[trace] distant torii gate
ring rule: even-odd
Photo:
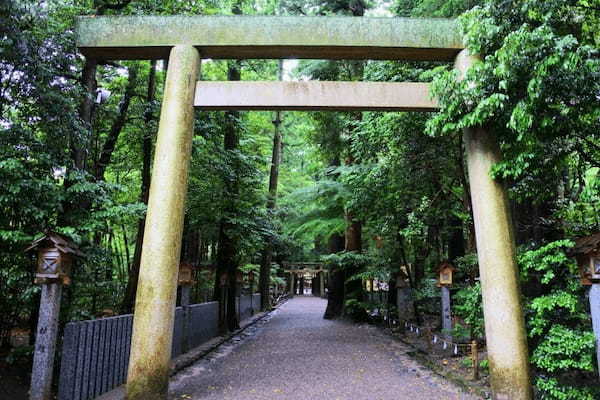
[[[372,18],[354,17],[134,16],[130,17],[83,17],[78,19],[77,35],[79,48],[85,56],[98,59],[169,59],[153,168],[135,312],[126,396],[130,400],[166,399],[179,259],[192,137],[194,106],[212,110],[246,109],[251,110],[375,110],[399,111],[416,110],[434,111],[438,105],[429,98],[427,83],[287,82],[197,82],[201,58],[228,59],[275,58],[428,60],[453,61],[461,77],[479,58],[463,49],[462,39],[456,21],[443,19]],[[501,160],[500,148],[494,134],[483,127],[474,127],[464,132],[481,278],[487,343],[492,387],[496,399],[528,399],[532,398],[524,320],[521,306],[513,235],[506,192],[502,184],[492,179],[490,173],[492,165]]]
[[[294,287],[295,276],[299,274],[304,274],[309,273],[314,276],[319,276],[319,296],[323,297],[325,292],[325,287],[324,283],[327,272],[323,267],[323,263],[317,262],[283,262],[284,272],[289,274],[290,288],[290,295],[294,295],[295,285]]]

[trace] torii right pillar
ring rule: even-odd
[[[519,286],[514,237],[506,190],[502,183],[493,179],[491,175],[491,167],[501,160],[500,146],[495,135],[490,129],[483,127],[472,127],[464,130],[464,141],[466,152],[481,282],[487,347],[493,398],[499,400],[532,400],[532,394],[526,334]],[[457,57],[455,67],[459,72],[460,79],[464,78],[466,71],[474,64],[480,61],[479,57],[468,54],[467,50],[463,50]]]

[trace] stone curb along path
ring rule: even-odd
[[[265,312],[260,312],[245,320],[240,323],[240,329],[230,333],[216,337],[189,351],[179,356],[172,360],[169,375],[172,377],[181,371],[213,352],[219,349],[221,345],[241,334],[247,329],[265,318],[275,311],[288,300],[286,299],[273,307],[271,311]],[[96,400],[125,400],[126,385],[122,385],[96,398]]]

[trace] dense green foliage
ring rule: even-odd
[[[42,2],[7,0],[0,3],[0,339],[5,346],[14,327],[31,330],[35,325],[39,289],[33,285],[33,258],[22,251],[41,232],[49,228],[70,235],[87,255],[76,265],[72,285],[65,292],[62,322],[131,310],[127,284],[135,281],[145,204],[144,194],[165,77],[163,61],[154,68],[148,61],[101,63],[94,67],[91,84],[84,77],[90,66],[77,52],[72,26],[76,14],[220,14],[369,15],[417,17],[459,17],[469,50],[483,58],[460,82],[450,63],[377,61],[297,61],[284,63],[284,79],[392,81],[430,81],[442,107],[439,113],[282,113],[283,147],[277,206],[273,211],[266,208],[273,133],[273,112],[222,113],[197,111],[185,221],[183,258],[198,266],[193,301],[202,301],[214,287],[218,251],[225,241],[236,249],[231,260],[245,273],[257,271],[267,242],[272,244],[273,262],[321,260],[342,281],[342,312],[362,320],[370,306],[363,295],[363,282],[374,279],[394,285],[399,278],[412,288],[419,322],[439,314],[439,292],[434,281],[438,264],[446,259],[457,265],[454,314],[461,320],[460,334],[483,339],[484,331],[473,220],[460,128],[484,125],[497,132],[505,159],[492,172],[508,186],[518,248],[523,297],[537,397],[547,399],[591,399],[599,394],[581,383],[598,378],[586,292],[579,284],[573,260],[564,254],[575,239],[600,230],[600,140],[600,56],[598,52],[600,4],[593,0],[397,0],[393,2],[352,0],[125,1],[57,0]],[[277,61],[243,60],[238,64],[242,80],[277,80]],[[236,63],[206,59],[202,66],[202,80],[226,80]],[[271,282],[282,288],[286,277],[279,268],[273,268]],[[238,142],[232,149],[224,145],[225,138],[234,131]]]

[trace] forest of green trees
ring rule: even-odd
[[[600,1],[590,0],[2,0],[0,4],[0,324],[1,357],[11,356],[10,337],[15,331],[35,332],[40,292],[34,281],[34,259],[23,250],[44,231],[56,231],[70,236],[87,256],[74,267],[71,285],[64,289],[61,323],[133,311],[155,139],[167,61],[94,62],[77,53],[73,19],[80,15],[328,15],[401,17],[459,17],[467,47],[485,59],[459,83],[451,63],[429,62],[288,60],[203,60],[200,80],[293,80],[430,82],[442,108],[437,113],[409,112],[196,112],[181,259],[198,266],[214,265],[217,271],[256,270],[287,261],[323,261],[330,270],[328,317],[366,318],[362,280],[374,279],[394,283],[406,270],[415,301],[416,316],[438,313],[436,279],[438,264],[447,259],[457,266],[454,312],[475,337],[484,336],[475,238],[461,129],[480,124],[497,132],[505,159],[494,167],[493,176],[508,186],[535,390],[542,399],[598,399],[598,371],[586,287],[581,285],[575,260],[567,255],[576,238],[600,232]],[[198,302],[204,290],[220,287],[208,268],[198,269],[193,295]],[[269,186],[274,153],[279,153],[277,189]],[[286,282],[282,266],[271,268],[271,281]]]

